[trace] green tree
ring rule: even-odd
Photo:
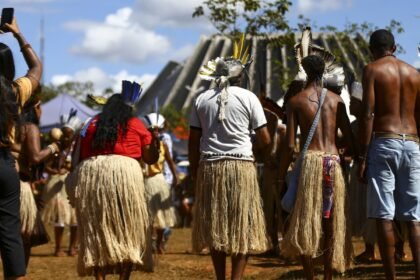
[[[203,4],[195,8],[193,17],[207,16],[210,21],[220,33],[228,35],[236,35],[240,32],[245,32],[252,35],[259,35],[277,31],[289,31],[289,25],[285,17],[286,13],[292,4],[290,1],[286,0],[205,0]]]

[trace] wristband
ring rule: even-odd
[[[31,45],[28,43],[27,43],[22,46],[21,47],[21,51],[22,53],[25,49],[30,48],[31,48]]]

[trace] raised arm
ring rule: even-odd
[[[28,44],[26,40],[20,31],[15,18],[13,18],[12,24],[5,24],[5,29],[11,32],[18,42],[25,60],[29,69],[26,75],[30,80],[32,85],[32,91],[33,93],[38,86],[41,78],[42,72],[42,64],[36,53],[35,53],[30,44]]]

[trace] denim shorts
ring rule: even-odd
[[[374,138],[371,143],[368,158],[368,167],[367,174],[368,178],[367,201],[367,215],[371,218],[377,218],[391,220],[395,218],[404,221],[420,221],[420,157],[419,144],[413,141],[399,139],[381,138]]]

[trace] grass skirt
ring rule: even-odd
[[[349,210],[351,214],[349,224],[350,222],[351,232],[352,236],[363,237],[364,241],[373,244],[376,242],[376,230],[375,219],[367,219],[367,185],[360,182],[358,176],[357,172],[359,167],[357,163],[354,163],[351,169],[350,175],[349,194]]]
[[[173,205],[170,186],[168,186],[162,173],[160,173],[151,177],[145,178],[145,194],[148,206],[150,217],[151,222],[153,226],[159,229],[163,229],[167,227],[171,227],[175,226],[176,222],[176,216],[175,209]]]
[[[192,238],[193,250],[199,252],[206,247],[232,254],[242,254],[264,252],[270,248],[266,233],[266,228],[257,178],[255,164],[249,161],[233,160],[218,160],[216,161],[201,161],[198,170],[196,185],[196,201],[194,209],[194,214]]]
[[[37,215],[37,208],[36,204],[31,187],[30,183],[21,181],[20,182],[21,193],[20,198],[20,211],[21,227],[21,231],[24,236],[30,236],[34,229],[36,221]]]
[[[69,175],[66,174],[62,175],[52,175],[47,184],[43,193],[42,199],[46,203],[45,207],[42,211],[42,218],[44,222],[60,226],[69,225],[73,226],[77,225],[77,220],[74,208],[70,205],[64,182],[65,182],[66,178]]]
[[[78,215],[80,244],[78,272],[80,276],[94,275],[94,268],[98,267],[105,270],[109,273],[118,273],[122,262],[134,263],[136,269],[142,262],[141,258],[146,245],[146,231],[149,223],[146,203],[144,195],[144,184],[142,172],[139,162],[131,158],[117,155],[96,156],[85,160],[79,164],[73,174],[71,174],[73,184],[69,184],[68,191]]]
[[[301,170],[295,205],[289,218],[289,224],[283,242],[283,253],[287,256],[291,256],[302,255],[316,257],[322,254],[322,246],[321,238],[323,237],[322,226],[323,200],[323,157],[325,153],[317,151],[312,151],[308,150],[306,154],[302,165]],[[333,212],[331,217],[333,225],[333,251],[332,264],[333,268],[340,272],[344,271],[348,264],[350,255],[349,250],[346,244],[347,239],[346,232],[345,184],[340,164],[338,161],[333,161],[334,173],[332,177],[334,181],[333,192]]]

